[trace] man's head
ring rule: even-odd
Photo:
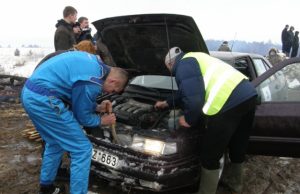
[[[63,15],[64,21],[65,19],[68,23],[75,24],[77,19],[77,11],[74,7],[70,6],[66,6],[63,11]]]
[[[289,27],[289,25],[285,25],[285,28],[288,29]]]
[[[294,27],[292,25],[290,28],[290,31],[294,31]]]
[[[114,93],[114,92],[118,93],[122,91],[126,85],[128,80],[128,73],[123,69],[116,67],[111,67],[110,73],[108,75],[103,85],[103,89],[105,93]]]
[[[171,48],[165,57],[165,64],[167,68],[171,71],[173,66],[175,63],[176,57],[183,52],[181,50],[179,47],[174,47],[172,48]]]
[[[78,19],[79,25],[80,23],[80,28],[82,29],[89,28],[89,22],[87,17],[81,17]]]

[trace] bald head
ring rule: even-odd
[[[103,90],[107,93],[114,93],[114,92],[118,93],[122,91],[125,87],[127,83],[128,79],[128,74],[124,69],[116,67],[111,67],[111,70],[106,79],[103,86]]]

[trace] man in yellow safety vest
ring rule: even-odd
[[[178,47],[174,47],[170,49],[165,58],[165,63],[167,67],[175,77],[178,88],[174,101],[171,97],[165,101],[158,101],[155,105],[156,108],[166,108],[169,106],[181,105],[183,108],[183,115],[179,119],[179,126],[187,128],[196,127],[201,121],[205,121],[205,126],[201,149],[201,177],[199,194],[211,194],[216,192],[219,178],[219,170],[220,166],[219,162],[227,147],[229,151],[230,165],[231,170],[230,179],[227,184],[233,193],[240,193],[242,189],[242,165],[244,161],[250,132],[254,118],[257,94],[255,89],[248,80],[248,78],[228,64],[201,52],[193,52],[185,53]]]

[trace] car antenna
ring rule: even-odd
[[[235,32],[235,33],[232,45],[231,46],[231,53],[236,39],[237,32]]]
[[[176,128],[175,117],[175,102],[174,91],[173,78],[172,71],[170,71],[171,80],[172,96],[172,100],[173,116],[173,130],[177,129]],[[167,43],[168,51],[167,54],[170,60],[171,58],[170,54],[168,54],[168,53],[170,50],[170,43],[169,34],[167,22],[166,16],[165,15],[164,19],[166,31]]]

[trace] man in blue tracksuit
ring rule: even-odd
[[[168,53],[165,59],[165,64],[175,77],[178,88],[177,94],[174,101],[177,105],[181,105],[183,109],[183,115],[179,119],[179,125],[186,128],[195,127],[205,119],[205,126],[201,149],[201,178],[199,194],[212,194],[216,192],[219,178],[219,161],[228,146],[231,169],[230,180],[228,184],[233,193],[240,193],[242,188],[242,165],[245,159],[246,150],[250,131],[254,117],[257,91],[249,82],[247,77],[222,61],[200,52],[183,53],[179,47],[173,47]],[[155,104],[155,108],[164,108],[173,104],[172,98],[165,101],[160,101]]]
[[[76,51],[69,51],[57,55],[44,61],[33,73],[31,77],[26,82],[22,92],[22,102],[25,109],[42,138],[45,142],[45,149],[42,163],[40,179],[40,193],[58,193],[58,188],[53,187],[53,183],[64,151],[70,152],[71,163],[70,194],[83,194],[87,193],[90,166],[92,150],[92,146],[90,142],[83,131],[81,126],[94,127],[101,125],[110,125],[114,123],[116,119],[114,114],[105,115],[100,117],[95,112],[95,110],[103,109],[107,104],[96,105],[96,97],[103,92],[109,93],[122,91],[127,81],[127,73],[123,70],[115,67],[111,68],[105,65],[98,56],[84,52]],[[71,108],[67,107],[64,102],[71,104]]]

